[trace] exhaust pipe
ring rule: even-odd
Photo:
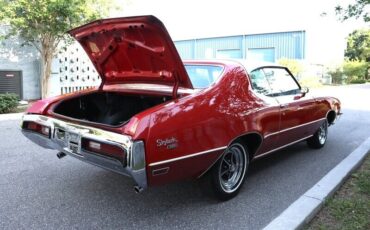
[[[135,188],[134,189],[136,193],[140,193],[145,189],[137,185],[133,187]]]
[[[62,152],[60,152],[56,154],[58,158],[59,159],[60,159],[66,156],[66,154]]]

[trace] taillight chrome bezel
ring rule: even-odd
[[[51,137],[51,128],[47,126],[43,125],[40,124],[35,122],[29,121],[25,122],[23,122],[22,128],[25,130],[37,133],[38,134],[42,135],[50,139]]]
[[[109,143],[93,139],[82,137],[81,140],[81,147],[83,151],[86,151],[95,154],[101,155],[105,157],[108,157],[113,158],[118,160],[123,163],[124,168],[127,164],[127,155],[126,151],[121,145],[114,143]]]

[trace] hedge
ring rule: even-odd
[[[7,94],[0,94],[0,114],[3,113],[7,113],[12,111],[18,104],[19,99],[18,95],[10,93],[5,93]]]
[[[354,79],[349,82],[351,84],[362,84],[366,83],[366,80],[364,79]]]

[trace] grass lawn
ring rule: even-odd
[[[368,155],[361,167],[355,172],[349,178],[335,194],[332,198],[328,199],[323,208],[305,229],[318,229],[323,230],[342,229],[355,230],[357,229],[370,230],[370,155]]]

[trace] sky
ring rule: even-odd
[[[340,3],[344,6],[353,0],[326,0],[316,1],[282,0],[277,1],[269,0],[260,0],[256,1],[244,0],[153,0],[117,0],[122,6],[122,10],[113,14],[112,16],[154,15],[164,23],[173,40],[236,35],[290,31],[301,30],[305,30],[307,37],[307,54],[310,59],[325,59],[326,62],[337,62],[343,59],[343,51],[345,47],[345,37],[355,29],[367,26],[360,20],[352,20],[342,23],[338,21],[334,14],[334,7]],[[327,16],[321,16],[324,11]],[[319,63],[323,60],[317,60]]]

